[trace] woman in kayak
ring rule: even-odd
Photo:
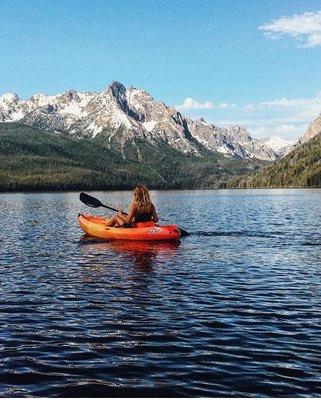
[[[111,227],[113,226],[124,227],[128,227],[132,224],[138,222],[145,222],[149,221],[158,222],[158,217],[154,206],[150,199],[149,191],[145,185],[139,185],[134,189],[133,196],[130,210],[128,215],[124,214],[123,210],[120,209],[117,214],[108,220],[107,226]]]

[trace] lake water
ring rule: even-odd
[[[77,221],[78,212],[103,214],[104,210],[92,210],[81,204],[76,193],[0,194],[0,396],[299,396],[321,396],[321,190],[223,190],[219,191],[176,191],[151,193],[162,221],[175,222],[192,233],[178,244],[83,243]],[[130,192],[91,192],[108,205],[128,207]]]

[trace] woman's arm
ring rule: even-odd
[[[153,206],[152,214],[153,216],[153,220],[156,224],[157,223],[159,219],[158,218],[154,205]]]
[[[133,220],[136,213],[137,208],[135,203],[132,203],[130,210],[128,215],[126,215],[121,211],[120,210],[120,215],[122,219],[123,219],[126,224],[130,224]]]

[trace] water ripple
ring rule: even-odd
[[[321,396],[321,369],[319,360],[321,352],[321,275],[320,232],[321,190],[283,191],[223,191],[155,192],[153,196],[162,216],[187,228],[192,234],[178,243],[103,242],[83,237],[76,223],[77,212],[88,212],[78,201],[76,193],[1,194],[0,281],[0,395],[11,397],[37,396],[108,397],[146,397],[213,396],[217,397],[270,396]],[[127,192],[110,192],[97,195],[103,200],[105,196],[110,204],[127,206],[130,198]]]

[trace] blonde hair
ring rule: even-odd
[[[133,193],[133,200],[137,205],[138,211],[144,213],[151,213],[152,211],[152,204],[150,198],[149,192],[146,186],[144,185],[137,185]]]

